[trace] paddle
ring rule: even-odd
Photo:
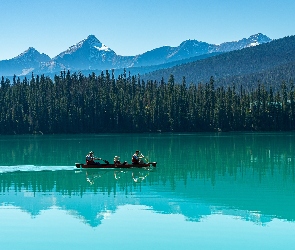
[[[96,160],[101,160],[105,162],[107,164],[109,164],[109,161],[105,160],[101,158],[93,158]]]
[[[145,157],[141,152],[141,156],[140,154],[139,158],[144,158],[144,159],[148,164],[149,162],[149,161],[148,157]]]

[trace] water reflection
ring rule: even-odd
[[[139,183],[144,181],[151,171],[156,171],[155,168],[144,168],[140,169],[131,169],[133,170],[125,169],[112,170],[110,169],[96,169],[85,170],[81,169],[75,172],[77,173],[81,173],[85,172],[86,174],[86,180],[90,185],[94,185],[96,181],[97,182],[101,180],[98,179],[104,178],[105,175],[114,175],[114,178],[117,182],[117,184],[121,182],[127,182],[128,179],[132,179],[135,183]]]
[[[263,176],[251,169],[240,166],[234,173],[221,171],[216,169],[214,183],[207,175],[207,170],[199,167],[197,172],[187,171],[185,179],[184,173],[172,175],[167,171],[167,175],[161,171],[153,169],[119,170],[73,170],[13,172],[1,173],[0,178],[0,202],[2,206],[12,205],[20,208],[33,216],[39,215],[42,210],[47,210],[54,206],[68,211],[77,218],[82,218],[84,222],[96,228],[105,217],[115,212],[119,206],[131,204],[142,205],[150,208],[155,212],[165,214],[182,214],[190,221],[200,221],[205,217],[214,213],[234,216],[243,220],[251,221],[259,225],[265,225],[274,218],[278,218],[291,221],[295,221],[295,213],[293,209],[295,202],[295,186],[293,178],[288,178],[280,172],[265,171]]]

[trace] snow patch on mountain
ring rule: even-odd
[[[257,42],[253,42],[248,45],[248,47],[251,47],[259,45],[260,43],[256,41]]]
[[[100,46],[102,47],[96,46],[93,47],[100,51],[111,51],[111,49],[105,45],[103,44]]]
[[[23,69],[21,73],[21,74],[18,75],[20,76],[24,76],[32,72],[34,72],[32,71],[36,68],[26,68],[28,69]]]

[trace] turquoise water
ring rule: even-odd
[[[0,136],[0,239],[1,249],[73,249],[257,249],[293,249],[295,241],[295,133],[207,133],[203,134],[126,134],[106,135]],[[111,161],[115,155],[119,155],[122,161],[131,161],[131,156],[137,148],[150,160],[158,163],[156,169],[104,170],[82,170],[75,168],[74,162],[85,162],[85,155],[92,149],[98,157]]]

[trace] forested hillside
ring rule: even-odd
[[[192,83],[188,85],[184,77],[181,82],[176,82],[172,74],[167,81],[145,81],[136,76],[122,74],[115,78],[114,74],[107,71],[98,75],[92,74],[88,76],[77,73],[63,72],[52,79],[43,75],[21,80],[15,77],[12,83],[2,76],[0,90],[0,134],[55,133],[92,133],[115,132],[193,132],[206,131],[295,130],[295,95],[293,82],[279,82],[280,87],[275,92],[272,87],[258,83],[256,87],[248,91],[243,86],[233,85],[226,87],[215,87],[214,78],[208,78],[207,82],[200,84]]]
[[[251,90],[252,88],[256,88],[258,83],[264,83],[267,87],[272,86],[274,90],[280,89],[282,81],[295,81],[295,59],[294,61],[274,67],[270,69],[266,70],[262,70],[259,72],[243,75],[238,75],[221,78],[218,79],[218,86],[226,86],[230,83],[231,84],[235,83],[237,85],[243,85],[245,89]]]
[[[295,79],[294,65],[295,63],[295,36],[290,36],[257,46],[243,49],[226,53],[202,60],[185,64],[167,69],[160,70],[149,73],[142,76],[142,79],[149,80],[155,80],[159,81],[163,78],[167,81],[172,73],[176,81],[181,82],[184,75],[188,83],[193,82],[193,83],[206,82],[212,75],[216,82],[216,86],[223,86],[234,83],[245,86],[243,87],[257,85],[258,81],[266,83],[270,85],[279,87],[282,80]]]

